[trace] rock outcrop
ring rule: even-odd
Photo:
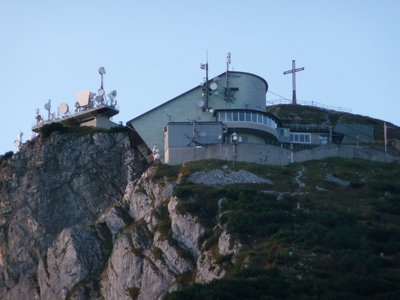
[[[122,133],[97,133],[92,135],[79,136],[66,134],[59,135],[53,134],[45,141],[37,140],[12,158],[2,162],[0,184],[0,246],[0,298],[11,299],[162,299],[166,293],[179,289],[189,282],[206,282],[224,275],[225,269],[216,262],[216,255],[236,255],[241,244],[233,243],[226,231],[222,233],[212,249],[204,247],[199,241],[207,230],[195,216],[178,208],[181,200],[172,193],[178,180],[157,175],[157,166],[148,168],[139,178],[145,163],[130,145],[127,137]],[[223,183],[241,180],[247,181],[262,180],[249,173],[239,173],[230,178],[225,174]]]
[[[44,299],[47,294],[37,282],[38,264],[47,256],[49,267],[65,268],[65,264],[60,257],[55,257],[56,253],[61,253],[59,247],[62,243],[68,254],[76,252],[78,261],[83,257],[81,251],[90,251],[89,247],[95,247],[93,238],[85,241],[89,236],[88,232],[70,228],[76,226],[85,226],[99,218],[105,211],[122,199],[128,181],[134,181],[142,171],[145,165],[144,161],[131,146],[126,133],[97,133],[91,134],[53,134],[45,139],[37,138],[12,157],[0,161],[0,299]],[[51,272],[46,280],[58,281]],[[87,247],[75,248],[78,241]],[[78,275],[70,284],[80,280]],[[71,244],[64,244],[69,239]],[[54,266],[49,262],[54,262]]]

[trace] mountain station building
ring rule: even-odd
[[[225,72],[178,96],[127,122],[127,126],[134,130],[143,140],[149,148],[158,149],[161,161],[172,165],[179,164],[189,161],[212,158],[217,159],[246,161],[264,164],[285,164],[295,161],[293,149],[300,147],[307,149],[331,143],[340,143],[345,135],[327,125],[323,126],[312,124],[304,125],[284,123],[266,110],[266,94],[268,90],[268,84],[266,80],[254,74],[243,72],[230,71]],[[371,128],[363,128],[366,133],[364,139],[371,140]]]

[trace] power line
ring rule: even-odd
[[[271,91],[271,90],[266,91],[268,92],[283,99],[291,101],[291,100],[283,96]]]

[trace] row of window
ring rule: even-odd
[[[236,122],[244,122],[257,123],[262,124],[275,129],[277,128],[277,123],[272,119],[265,115],[261,113],[252,112],[236,111],[229,111],[225,112],[221,111],[222,112],[218,112],[218,119],[219,121]]]
[[[311,142],[311,134],[309,133],[290,133],[290,141],[293,143],[299,143],[310,144]]]

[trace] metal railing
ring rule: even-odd
[[[334,106],[330,106],[314,101],[301,100],[297,100],[297,104],[298,104],[317,107],[329,110],[333,110],[342,112],[351,113],[352,111],[351,109],[340,107]],[[291,104],[292,102],[291,100],[287,99],[278,99],[276,100],[272,100],[266,101],[268,105],[287,104]]]

